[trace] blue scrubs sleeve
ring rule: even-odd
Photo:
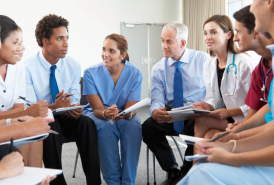
[[[272,104],[271,106],[272,102],[272,98],[273,92],[272,93],[273,87],[273,79],[272,79],[270,88],[269,92],[268,101],[269,106],[271,109],[271,111],[265,115],[265,117],[266,123],[267,123],[273,120],[272,111],[273,111],[272,108]]]
[[[84,77],[83,90],[83,95],[90,95],[99,94],[94,81],[92,76],[88,70],[87,69],[84,73]]]
[[[133,86],[127,99],[127,101],[140,101],[141,97],[141,88],[142,80],[143,78],[141,73],[139,73]]]

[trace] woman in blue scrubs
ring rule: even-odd
[[[129,58],[127,53],[128,45],[125,37],[117,34],[111,34],[105,38],[102,49],[102,55],[103,62],[92,66],[84,71],[84,80],[83,93],[87,98],[90,106],[84,111],[84,115],[88,116],[95,122],[98,133],[98,141],[101,169],[103,177],[107,184],[112,185],[119,185],[123,184],[128,185],[134,185],[135,183],[138,162],[142,137],[141,121],[138,115],[136,115],[136,111],[133,111],[123,116],[117,116],[119,110],[123,110],[131,106],[140,101],[142,76],[141,71],[128,62]],[[120,140],[120,147],[121,157],[120,159],[118,141]],[[110,119],[114,121],[113,123],[109,123]]]

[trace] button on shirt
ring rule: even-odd
[[[52,101],[50,85],[50,68],[52,65],[46,60],[41,51],[35,55],[25,60],[26,85],[26,89],[27,99],[31,101],[37,101],[46,100],[48,104],[52,104]],[[79,64],[72,57],[67,56],[64,58],[60,58],[56,64],[56,68],[55,75],[58,88],[60,92],[64,89],[64,93],[74,94],[70,97],[71,99],[71,105],[75,104],[80,102],[80,98],[81,96],[80,91],[81,69]]]
[[[13,105],[16,104],[20,104],[25,102],[17,97],[21,96],[26,97],[25,78],[25,73],[24,66],[23,62],[19,62],[14,65],[8,65],[7,70],[5,81],[4,82],[1,76],[0,79],[0,111],[4,111],[12,109]]]
[[[183,89],[184,101],[193,102],[199,102],[204,101],[205,95],[206,94],[204,81],[203,76],[203,68],[204,64],[209,57],[209,55],[201,51],[197,51],[186,48],[185,52],[179,61],[181,61],[180,69],[182,73],[183,83]],[[171,58],[162,58],[158,63],[154,65],[152,70],[151,77],[152,86],[151,87],[151,106],[149,112],[151,116],[153,110],[158,109],[166,104],[171,107],[173,107],[173,97],[175,65],[176,61]]]

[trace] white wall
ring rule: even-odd
[[[65,18],[70,22],[69,29],[70,38],[69,43],[69,55],[75,58],[82,65],[82,72],[91,65],[102,61],[100,56],[103,40],[108,34],[115,33],[120,33],[120,22],[128,21],[148,23],[166,23],[175,20],[182,21],[182,4],[181,0],[48,0],[44,1],[38,0],[6,0],[0,2],[0,14],[6,15],[13,19],[23,30],[24,34],[24,44],[26,48],[23,60],[40,50],[36,42],[35,36],[34,32],[35,32],[36,25],[43,16],[52,13],[59,15]]]

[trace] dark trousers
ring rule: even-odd
[[[94,121],[89,118],[85,116],[81,116],[77,119],[74,119],[68,116],[64,115],[59,117],[57,121],[50,123],[51,129],[57,131],[59,135],[50,134],[48,138],[44,140],[43,149],[43,158],[44,164],[46,168],[62,169],[61,154],[62,156],[62,137],[64,136],[71,139],[75,141],[80,154],[83,170],[86,176],[86,181],[88,185],[94,185],[101,184],[100,169],[100,163],[99,158],[98,147],[97,130]],[[53,185],[67,185],[63,174],[56,176],[58,177],[49,184]]]
[[[166,138],[166,136],[178,136],[178,134],[173,128],[173,123],[165,123],[161,124],[156,121],[152,118],[148,118],[143,124],[142,126],[143,140],[147,145],[150,150],[154,153],[160,165],[164,171],[169,172],[174,169],[178,169],[179,167],[174,156],[172,149],[169,144]],[[185,124],[185,128],[182,134],[193,136],[194,136],[194,120],[187,120],[183,123]],[[185,175],[187,173],[192,166],[192,162],[189,162],[184,160],[182,171]],[[185,155],[193,155],[193,146],[189,144],[186,150]]]

